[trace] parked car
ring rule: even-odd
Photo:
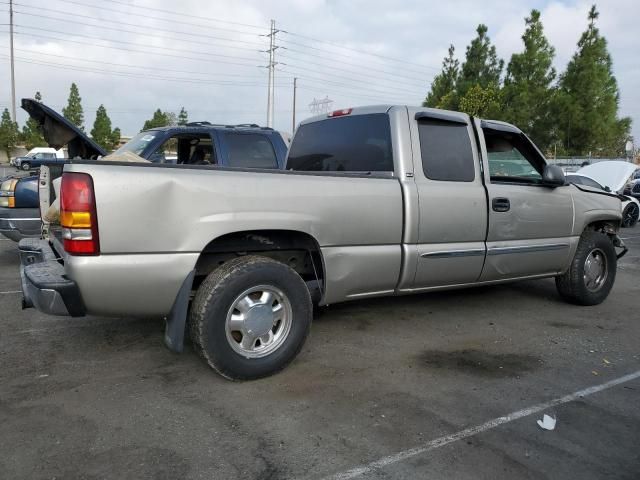
[[[24,156],[18,157],[11,159],[10,164],[23,170],[28,171],[33,168],[37,168],[44,163],[59,160],[64,160],[64,152],[61,150],[57,150],[53,148],[45,147],[37,147],[32,149]]]
[[[624,200],[621,199],[622,217],[622,221],[621,226],[627,228],[633,227],[637,224],[640,212],[640,202],[632,197],[626,196]],[[566,176],[567,181],[576,185],[582,185],[605,191],[610,191],[609,187],[604,187],[594,180],[585,176],[577,174],[571,174]]]
[[[288,147],[279,132],[253,124],[231,125],[215,125],[208,122],[195,122],[182,126],[161,127],[141,132],[116,151],[110,155],[74,125],[50,108],[34,100],[22,99],[22,106],[45,130],[45,139],[56,148],[60,148],[65,140],[69,142],[68,150],[70,159],[101,159],[115,162],[119,161],[193,165],[221,165],[246,168],[283,168]],[[41,237],[40,203],[38,197],[38,174],[23,177],[16,183],[7,183],[3,194],[14,198],[15,202],[5,207],[0,199],[0,232],[12,240]],[[58,176],[68,159],[54,159],[43,163]],[[61,129],[64,134],[57,133],[56,128]]]
[[[61,228],[51,228],[48,240],[20,242],[24,304],[53,315],[165,316],[165,341],[172,350],[181,351],[190,301],[189,327],[194,346],[212,368],[227,378],[248,379],[270,375],[285,367],[299,352],[310,329],[313,304],[326,305],[352,300],[549,277],[555,277],[560,297],[578,305],[595,305],[605,300],[614,284],[617,259],[627,251],[618,235],[621,219],[620,201],[617,195],[567,183],[559,166],[547,165],[544,156],[518,128],[503,122],[476,119],[462,113],[407,106],[374,106],[341,110],[303,121],[297,129],[288,154],[286,170],[240,170],[214,166],[128,163],[114,164],[79,161],[65,165],[61,183]],[[508,169],[492,168],[493,163],[511,162]]]
[[[637,224],[640,213],[640,202],[635,198],[625,193],[627,183],[633,176],[637,169],[636,165],[623,161],[604,161],[583,167],[574,174],[567,177],[568,181],[585,185],[615,193],[621,194],[622,222],[622,227],[632,227]]]

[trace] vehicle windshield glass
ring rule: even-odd
[[[135,136],[124,145],[114,152],[113,155],[122,154],[126,152],[130,152],[140,156],[147,147],[157,136],[157,132],[148,131],[146,132],[142,132]]]

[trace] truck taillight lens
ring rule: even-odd
[[[99,255],[100,251],[99,244],[98,227],[93,182],[90,175],[83,173],[63,173],[60,192],[60,219],[63,230],[63,242],[65,251],[74,255]]]

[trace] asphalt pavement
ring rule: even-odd
[[[174,354],[163,346],[161,320],[122,318],[56,318],[21,309],[17,250],[13,241],[0,240],[0,477],[10,479],[329,479],[430,479],[640,479],[640,226],[622,233],[631,250],[620,262],[615,286],[607,301],[596,307],[577,307],[561,302],[552,279],[508,285],[348,303],[321,310],[314,322],[312,333],[299,357],[281,374],[255,382],[233,383],[218,377],[188,346],[183,354]],[[546,413],[557,419],[554,431],[543,430],[535,423]]]

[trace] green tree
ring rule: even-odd
[[[164,112],[158,109],[154,113],[152,119],[146,120],[143,126],[142,131],[148,130],[154,128],[172,125],[172,115],[175,117],[175,114],[172,114],[170,112]]]
[[[188,112],[183,108],[185,107],[181,107],[181,109],[178,115],[177,120],[177,124],[180,125],[186,125],[188,122]]]
[[[459,61],[454,57],[455,47],[451,44],[448,50],[448,56],[444,58],[442,65],[442,71],[434,77],[429,91],[423,104],[424,107],[441,108],[456,108],[452,103],[455,96],[456,80],[459,73]]]
[[[22,128],[21,139],[26,149],[30,150],[35,147],[47,146],[47,143],[43,137],[42,133],[38,124],[35,120],[29,117]],[[42,97],[39,91],[35,93],[35,101],[42,102]]]
[[[487,34],[488,29],[486,25],[481,24],[476,28],[477,36],[466,49],[466,53],[465,60],[460,69],[460,72],[456,84],[456,92],[459,99],[463,98],[471,88],[477,85],[484,89],[490,86],[497,90],[500,84],[500,79],[504,64],[503,60],[497,58],[496,50]]]
[[[612,72],[612,60],[607,48],[607,42],[595,25],[599,14],[594,4],[588,14],[589,23],[586,31],[581,35],[576,52],[569,63],[565,72],[560,76],[558,101],[556,105],[556,112],[559,120],[560,138],[569,154],[576,155],[615,155],[623,152],[625,142],[628,137],[631,125],[631,118],[618,118],[619,93],[616,79]]]
[[[468,115],[489,118],[499,118],[501,115],[501,100],[502,94],[499,88],[494,85],[490,85],[484,88],[477,84],[468,90],[466,94],[460,99],[458,110],[467,113]]]
[[[70,89],[67,106],[62,110],[63,116],[84,131],[83,125],[84,121],[83,109],[81,103],[81,99],[77,85],[72,82]]]
[[[96,118],[92,129],[90,133],[94,141],[103,147],[105,150],[110,151],[116,147],[120,139],[120,130],[118,129],[112,130],[112,124],[105,107],[101,104],[96,111]]]
[[[526,28],[522,38],[524,45],[524,52],[513,54],[508,65],[503,90],[503,96],[504,119],[516,125],[526,132],[542,150],[548,149],[553,142],[555,119],[552,114],[551,109],[555,91],[553,84],[556,78],[556,72],[552,65],[555,51],[545,36],[542,23],[540,19],[540,12],[534,9],[529,17],[525,19]]]
[[[8,159],[19,141],[19,131],[18,124],[12,120],[9,111],[5,108],[2,114],[0,124],[0,147],[6,154]]]

